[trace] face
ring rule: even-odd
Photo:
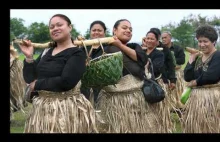
[[[120,40],[124,43],[126,43],[130,41],[132,37],[132,29],[131,24],[127,21],[121,21],[116,30],[114,27],[113,31],[115,35]]]
[[[205,54],[209,54],[215,47],[214,48],[214,43],[211,42],[208,38],[204,37],[199,37],[198,40],[198,46],[203,53]]]
[[[72,29],[72,26],[70,25],[68,25],[67,20],[66,22],[63,18],[59,17],[53,17],[51,20],[49,25],[50,35],[53,40],[57,42],[62,41],[66,39],[70,38],[70,33]]]
[[[146,46],[148,49],[152,49],[156,47],[158,41],[153,33],[148,33],[146,36],[145,40]]]
[[[161,35],[162,39],[162,44],[167,45],[171,43],[171,37],[168,33],[164,33]]]
[[[90,31],[90,38],[93,39],[97,38],[101,38],[105,37],[105,32],[103,27],[99,24],[94,24],[96,25],[93,25]]]

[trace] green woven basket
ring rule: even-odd
[[[86,71],[83,76],[81,80],[82,84],[82,87],[91,88],[89,87],[96,88],[100,88],[109,85],[113,85],[117,83],[122,76],[123,64],[123,56],[122,52],[115,52],[117,53],[105,54],[101,55],[101,56],[94,59],[90,61],[87,67]]]

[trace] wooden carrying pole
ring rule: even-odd
[[[112,37],[107,37],[103,38],[87,40],[74,40],[74,45],[80,46],[84,46],[85,43],[85,46],[88,46],[100,44],[100,41],[103,45],[103,43],[110,44],[114,41],[114,38]],[[35,48],[47,48],[51,46],[53,44],[50,42],[46,42],[48,43],[32,43],[32,46]],[[14,38],[13,43],[21,44],[21,43],[25,44],[25,41],[21,39],[15,39]]]
[[[196,49],[189,47],[185,47],[185,50],[190,53],[192,54],[200,52],[198,53],[203,54],[202,52]]]

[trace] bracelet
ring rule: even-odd
[[[26,58],[26,62],[31,63],[35,62],[34,61],[34,59],[32,58]]]

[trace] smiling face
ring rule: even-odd
[[[144,38],[146,46],[148,49],[152,49],[156,47],[157,45],[158,40],[157,39],[155,35],[156,34],[150,33],[149,32],[146,36],[145,40]]]
[[[117,27],[118,28],[114,28],[113,31],[114,35],[117,36],[118,39],[121,40],[122,43],[126,43],[130,41],[132,37],[132,30],[131,23],[127,21],[121,21]]]
[[[97,38],[101,38],[105,37],[105,32],[103,27],[99,24],[94,24],[91,29],[90,32],[90,38],[93,39]]]
[[[198,40],[198,46],[201,51],[205,54],[209,54],[211,52],[215,49],[214,45],[215,44],[208,39],[209,38],[203,37],[199,37]]]
[[[50,21],[49,25],[50,35],[53,40],[57,42],[59,42],[67,39],[70,38],[70,33],[72,29],[71,23],[70,25],[64,18],[57,16],[55,17],[53,17]]]

